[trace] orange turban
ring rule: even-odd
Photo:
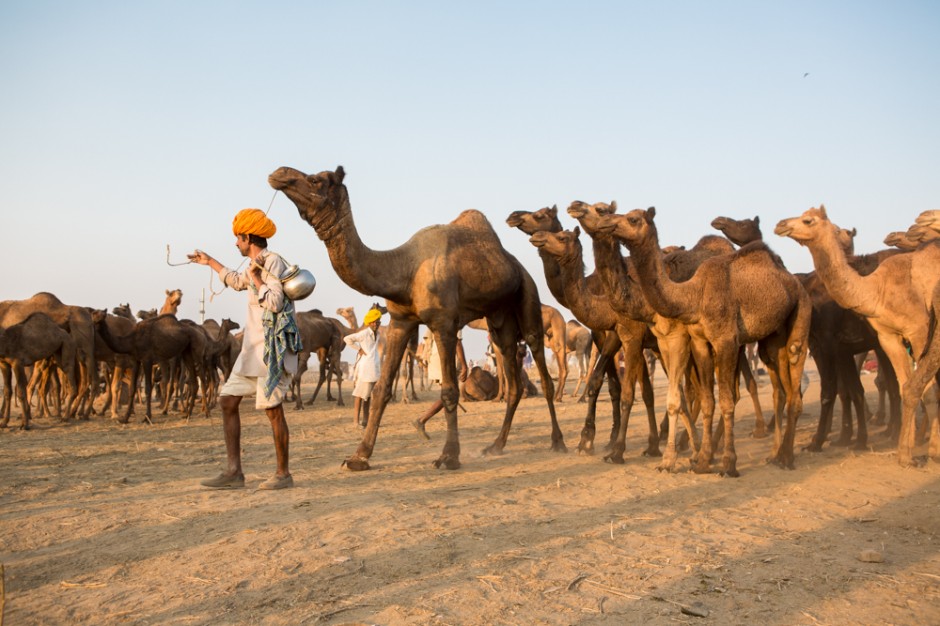
[[[268,218],[262,210],[255,208],[247,208],[238,212],[233,221],[233,233],[236,235],[245,234],[247,235],[252,234],[262,237],[266,239],[272,237],[276,232],[276,227],[273,221]]]

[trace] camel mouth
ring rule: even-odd
[[[522,216],[524,212],[520,211],[512,212],[506,220],[507,225],[514,228],[520,226],[523,222]]]
[[[547,236],[543,233],[534,233],[529,239],[530,243],[539,248],[544,247],[547,243]]]
[[[793,230],[785,221],[782,221],[775,226],[774,232],[776,235],[786,237],[790,236]]]
[[[268,176],[268,182],[271,187],[277,190],[282,190],[289,186],[296,178],[305,178],[304,174],[292,168],[282,166],[277,169]]]

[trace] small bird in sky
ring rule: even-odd
[[[806,72],[803,74],[803,78],[806,78],[809,74],[809,72]]]

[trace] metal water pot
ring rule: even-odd
[[[314,290],[316,286],[316,282],[315,278],[311,272],[293,264],[288,266],[284,274],[280,279],[283,286],[284,293],[293,301],[301,300],[309,296]]]

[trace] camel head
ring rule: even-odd
[[[839,244],[847,256],[854,255],[854,239],[857,234],[857,230],[854,228],[850,229],[838,228],[836,230],[836,237]]]
[[[526,234],[532,235],[537,232],[557,232],[563,229],[557,217],[557,204],[551,207],[543,208],[533,212],[525,211],[516,211],[510,214],[506,221],[509,226],[517,228]]]
[[[915,248],[923,243],[940,239],[940,224],[915,223],[907,230],[905,234],[907,238],[916,243]]]
[[[335,171],[328,170],[315,174],[308,175],[298,170],[288,167],[280,167],[269,175],[268,181],[271,187],[284,193],[296,206],[301,217],[314,228],[321,240],[328,238],[342,220],[352,214],[347,191],[343,182],[345,175],[343,167],[339,165]]]
[[[653,238],[658,238],[654,221],[655,215],[655,206],[646,210],[636,209],[624,214],[610,214],[602,217],[599,224],[599,230],[609,234],[629,246],[635,245]]]
[[[108,315],[107,310],[105,309],[91,309],[91,316],[93,324],[98,325],[104,322]]]
[[[932,210],[928,210],[923,212],[916,218],[915,223],[917,225],[931,228],[935,230],[940,230],[940,209],[936,209]]]
[[[589,204],[579,201],[574,201],[569,205],[568,214],[579,221],[585,232],[592,236],[599,234],[599,227],[602,217],[615,214],[617,210],[617,205],[615,200],[610,203],[602,203]]]
[[[158,312],[156,308],[148,310],[139,310],[137,313],[137,319],[144,320],[154,318],[158,316]]]
[[[121,304],[113,308],[112,311],[113,315],[124,317],[133,320],[134,318],[129,306],[129,302],[124,304]]]
[[[721,216],[716,218],[711,222],[711,226],[717,230],[721,231],[730,241],[736,245],[741,246],[753,241],[762,240],[762,234],[759,224],[759,215],[752,219],[735,219]]]
[[[908,232],[900,231],[895,231],[888,234],[884,240],[885,245],[907,251],[914,251],[919,245],[919,241],[909,236]]]
[[[537,232],[532,235],[529,240],[535,247],[553,257],[562,263],[582,258],[582,250],[579,238],[580,234],[580,228],[576,226],[573,230],[565,230],[558,232]]]
[[[175,289],[173,290],[165,290],[166,296],[166,300],[165,305],[173,306],[177,306],[181,303],[182,295],[182,291],[179,289]]]
[[[819,208],[811,208],[804,212],[801,216],[782,220],[777,224],[774,230],[775,234],[793,239],[801,245],[805,245],[817,240],[825,233],[835,236],[836,227],[828,218],[824,205],[820,205]]]

